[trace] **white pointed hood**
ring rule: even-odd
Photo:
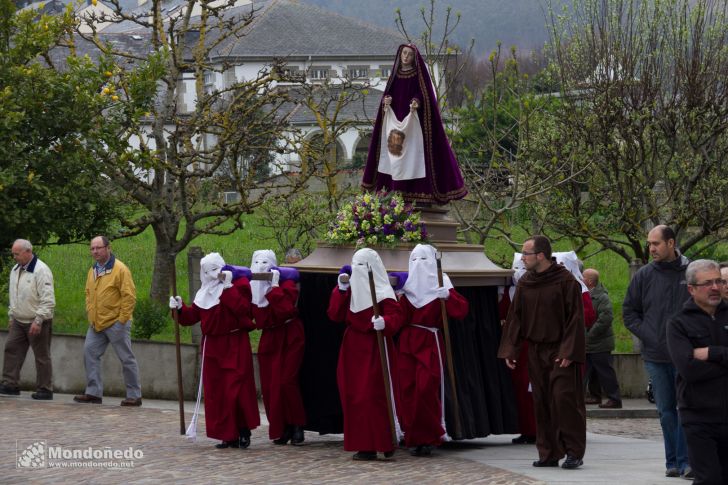
[[[378,254],[373,250],[369,248],[364,248],[357,251],[352,258],[352,273],[350,279],[351,294],[350,309],[354,314],[366,309],[372,307],[372,300],[369,283],[368,269],[371,268],[373,272],[377,302],[390,298],[396,300],[394,292],[389,282],[389,279],[383,264]]]
[[[250,268],[253,273],[258,273],[269,272],[273,266],[277,266],[276,254],[272,250],[266,249],[254,251]],[[250,283],[252,295],[252,303],[260,308],[267,307],[269,303],[266,297],[272,286],[271,281],[264,281],[252,280]]]
[[[436,249],[430,245],[422,244],[418,244],[411,252],[408,265],[408,275],[407,280],[402,289],[404,293],[412,305],[416,308],[421,308],[437,298],[437,289],[439,286],[437,272]],[[443,286],[448,289],[454,288],[447,274],[443,273]]]
[[[203,309],[208,309],[218,304],[223,290],[233,285],[225,285],[218,277],[225,263],[219,253],[210,253],[201,259],[200,266],[200,278],[202,284],[194,299],[194,304]]]

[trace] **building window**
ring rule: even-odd
[[[304,81],[305,79],[304,73],[296,66],[285,66],[280,70],[281,78],[281,82],[297,82]]]
[[[309,68],[308,73],[309,78],[313,80],[324,80],[329,79],[330,75],[330,67],[322,66],[313,66]]]
[[[206,94],[212,93],[215,88],[215,72],[209,71],[204,73],[204,90]]]
[[[391,66],[387,65],[383,65],[379,66],[379,76],[380,78],[385,79],[389,78],[389,77],[391,73]]]
[[[369,79],[369,66],[349,66],[347,70],[348,77],[351,79]]]

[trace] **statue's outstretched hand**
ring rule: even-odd
[[[414,97],[411,101],[410,106],[410,110],[413,111],[417,110],[419,107],[419,103],[417,99],[415,98]]]
[[[392,97],[388,95],[383,98],[383,104],[386,106],[390,106],[392,102]]]

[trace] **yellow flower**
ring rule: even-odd
[[[102,91],[103,94],[108,94],[110,93],[110,89],[108,87],[104,87]]]
[[[91,2],[94,7],[97,6],[97,0],[91,0]]]
[[[113,97],[112,95],[112,100],[114,101],[118,101],[119,99],[120,98],[116,95],[114,95]]]

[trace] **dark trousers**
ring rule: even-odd
[[[40,334],[33,336],[29,335],[30,324],[21,323],[13,319],[10,323],[4,353],[3,375],[2,380],[4,384],[17,389],[20,376],[20,372],[27,355],[28,347],[32,348],[35,359],[36,369],[36,389],[52,391],[52,367],[50,349],[52,330],[52,320],[47,320],[42,323]]]
[[[536,442],[540,461],[549,461],[561,459],[567,454],[580,459],[584,456],[586,444],[586,417],[581,366],[578,362],[562,369],[555,360],[558,356],[559,344],[546,344],[529,342],[528,357],[529,376],[531,380],[537,425],[537,438]]]
[[[599,399],[602,397],[601,389],[604,389],[607,398],[617,402],[621,402],[621,397],[619,383],[613,365],[613,355],[609,352],[600,352],[596,353],[586,353],[586,380],[588,383],[588,389],[591,395]]]
[[[695,477],[693,483],[695,485],[723,485],[728,484],[728,423],[682,423],[687,443],[689,461]]]

